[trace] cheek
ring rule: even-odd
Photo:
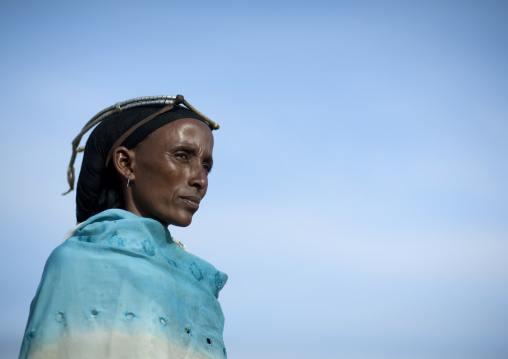
[[[176,200],[181,191],[180,190],[182,183],[182,176],[179,176],[172,171],[163,171],[158,170],[151,173],[147,176],[147,184],[149,184],[149,188],[147,190],[152,194],[152,198],[160,199],[162,205],[167,205]]]
[[[138,199],[144,202],[152,202],[158,199],[162,199],[162,195],[165,191],[165,190],[161,176],[160,171],[158,171],[152,166],[145,164],[143,166],[139,166],[136,168],[135,187],[136,191],[138,194]]]
[[[163,181],[165,176],[168,169],[168,164],[165,158],[160,156],[156,157],[155,156],[147,157],[146,155],[141,157],[135,169],[136,171],[137,177],[140,177],[144,183],[149,183],[151,187],[160,185]]]

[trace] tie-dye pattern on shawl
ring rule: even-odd
[[[76,229],[74,235],[54,250],[48,260],[36,295],[31,305],[29,318],[19,358],[226,358],[226,351],[222,338],[224,318],[217,296],[227,280],[227,276],[208,263],[182,249],[172,241],[169,231],[157,221],[139,217],[129,212],[117,209],[111,209],[92,217]]]

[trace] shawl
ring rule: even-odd
[[[67,358],[71,359],[102,358],[226,358],[226,351],[222,338],[224,318],[218,299],[218,294],[227,281],[227,275],[200,258],[184,250],[173,241],[168,229],[155,220],[144,218],[120,209],[110,209],[93,216],[77,227],[71,237],[53,251],[46,264],[39,287],[30,307],[30,313],[19,358]]]

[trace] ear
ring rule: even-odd
[[[126,181],[130,178],[130,182],[135,180],[134,170],[135,154],[134,150],[130,150],[123,146],[120,146],[114,149],[112,157],[112,161],[119,176]]]

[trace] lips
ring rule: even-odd
[[[201,198],[196,196],[182,196],[180,197],[183,201],[186,205],[192,209],[197,210],[199,209],[199,204],[201,200]]]

